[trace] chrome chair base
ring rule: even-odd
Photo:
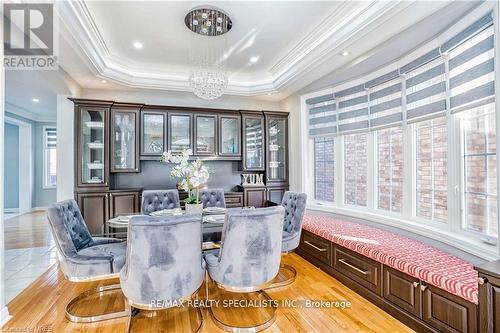
[[[225,331],[230,332],[246,333],[249,332],[259,332],[271,326],[275,322],[276,318],[276,305],[272,302],[272,298],[264,291],[255,291],[247,294],[258,294],[263,296],[263,298],[271,304],[272,313],[270,315],[268,319],[263,322],[257,323],[253,325],[249,326],[242,326],[235,323],[231,323],[230,320],[225,320],[218,318],[211,306],[209,309],[210,314],[216,326]],[[252,308],[245,308],[245,311],[248,317],[252,317],[248,313],[248,311],[252,311]]]
[[[127,326],[126,331],[127,333],[131,332],[132,321],[132,317],[133,317],[139,313],[139,311],[151,311],[149,310],[139,309],[133,307],[128,304],[129,312]],[[201,310],[199,307],[195,307],[197,308],[193,308],[197,311],[197,317],[198,324],[197,328],[192,332],[196,333],[200,331],[202,326],[203,326],[203,315]],[[168,311],[168,309],[160,309],[158,310],[154,310],[157,311]]]
[[[120,284],[112,284],[114,285],[101,286],[96,288],[90,289],[80,294],[74,298],[66,305],[65,312],[67,319],[75,323],[90,323],[129,316],[129,308],[125,307],[124,311],[112,312],[98,315],[88,316],[80,316],[71,311],[75,305],[75,304],[92,295],[97,294],[101,297],[106,293],[115,290],[121,290]]]
[[[297,271],[296,270],[293,266],[286,264],[280,264],[280,268],[277,276],[276,277],[266,289],[270,289],[283,287],[292,284],[295,280],[297,275]],[[288,276],[288,278],[283,278],[283,276]]]

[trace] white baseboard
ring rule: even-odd
[[[0,327],[3,327],[12,317],[9,313],[7,306],[5,306],[1,309],[0,316]]]

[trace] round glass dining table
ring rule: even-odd
[[[222,228],[225,217],[225,209],[218,211],[210,211],[204,210],[202,214],[203,247],[205,249],[217,248],[218,244],[221,240]],[[109,233],[112,235],[126,235],[125,230],[122,229],[128,229],[128,223],[133,216],[144,215],[140,213],[131,213],[129,214],[120,214],[119,216],[112,218],[107,221],[107,225],[110,230]],[[159,212],[153,212],[150,216],[156,217],[177,216],[181,216],[185,214],[185,211],[180,209],[173,210],[169,210],[163,213]]]

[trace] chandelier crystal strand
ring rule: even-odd
[[[225,61],[224,52],[226,48],[226,36],[222,36],[231,29],[232,23],[229,17],[221,10],[214,7],[205,6],[195,8],[188,13],[185,18],[185,24],[193,33],[191,38],[192,46],[189,50],[203,50],[202,52],[190,54],[192,65],[189,75],[189,85],[194,94],[200,98],[207,100],[213,100],[223,95],[228,85],[228,77],[225,68]]]

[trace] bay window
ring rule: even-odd
[[[495,244],[499,234],[498,209],[497,131],[498,93],[495,86],[495,66],[495,44],[499,37],[495,35],[492,12],[478,19],[453,34],[448,32],[446,40],[441,36],[405,64],[401,61],[386,67],[387,71],[357,79],[305,99],[308,112],[308,133],[314,144],[314,195],[317,200],[328,202],[334,211],[385,223],[398,224],[410,230],[415,228],[428,235],[439,234],[438,239],[451,239],[451,243],[460,244],[465,240],[471,240],[467,245],[474,247],[475,255],[481,255],[485,249],[490,255],[494,250],[484,243]],[[304,176],[309,177],[309,168],[305,168]],[[500,255],[500,243],[495,252]],[[359,207],[367,207],[359,213]],[[312,163],[306,159],[302,163]],[[385,212],[398,213],[389,215]]]

